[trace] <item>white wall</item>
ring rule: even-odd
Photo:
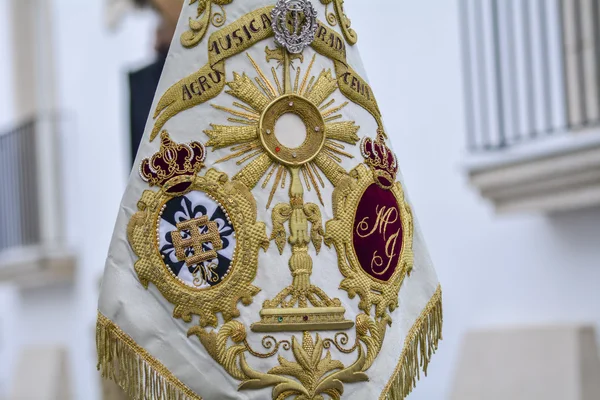
[[[0,0],[0,94],[0,129],[5,130],[11,128],[14,121],[12,120],[14,109],[13,105],[11,76],[12,76],[12,63],[10,56],[12,50],[11,43],[11,33],[9,27],[9,13],[10,9],[8,0]]]
[[[58,58],[60,109],[66,110],[69,129],[65,132],[72,141],[70,145],[72,172],[77,184],[71,183],[69,192],[70,226],[69,232],[79,254],[81,271],[70,306],[78,321],[74,335],[76,343],[72,347],[71,357],[76,378],[74,399],[94,400],[99,377],[95,367],[96,361],[94,335],[97,305],[98,287],[118,208],[129,172],[128,157],[129,129],[128,118],[127,71],[152,59],[155,20],[149,12],[136,15],[127,19],[116,33],[107,32],[104,21],[104,0],[55,0],[56,37]]]
[[[15,308],[16,321],[6,333],[16,340],[10,342],[18,347],[33,345],[61,344],[67,346],[70,352],[71,379],[73,383],[73,399],[98,400],[99,375],[96,370],[95,333],[98,287],[119,204],[129,172],[128,158],[129,150],[128,93],[127,72],[142,66],[153,59],[153,45],[155,18],[151,12],[143,12],[130,17],[113,34],[106,29],[104,18],[104,0],[53,0],[54,46],[57,76],[57,108],[62,114],[65,129],[61,133],[65,145],[64,152],[65,175],[63,185],[66,191],[66,223],[68,242],[79,257],[78,271],[75,284],[18,293]],[[4,43],[10,40],[3,32],[11,30],[3,23],[8,17],[8,0],[0,0],[0,86],[5,94],[10,94],[11,87],[5,87],[11,80],[9,47]],[[0,126],[14,123],[10,96],[0,96]],[[8,367],[0,370],[3,375],[10,375]],[[0,397],[7,393],[0,385]]]
[[[15,301],[17,297],[14,288],[10,287],[2,286],[0,288],[0,398],[6,394],[10,385],[11,368],[15,360],[15,346],[17,338],[12,333],[16,331],[15,328],[17,321],[18,315],[15,311],[16,307]]]
[[[344,3],[359,37],[359,44],[367,71],[385,118],[388,131],[392,138],[416,213],[423,229],[444,290],[445,312],[444,340],[430,367],[428,378],[421,382],[409,400],[435,400],[447,398],[462,334],[472,327],[563,322],[568,321],[600,323],[600,208],[547,217],[536,215],[495,216],[490,206],[484,203],[467,184],[461,165],[465,158],[465,142],[457,1],[441,0],[349,0]]]
[[[0,285],[0,398],[4,397],[8,392],[11,382],[12,367],[14,363],[16,354],[15,348],[19,340],[15,336],[18,314],[15,310],[18,306],[18,295],[13,287],[9,285]],[[9,17],[10,9],[8,1],[0,0],[0,94],[0,133],[13,128],[15,123],[14,118],[14,107],[12,93],[13,87],[11,79],[12,75],[12,62],[10,55],[12,51],[11,42],[12,38],[9,26]]]

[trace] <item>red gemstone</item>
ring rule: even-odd
[[[305,322],[308,321],[309,317],[308,316],[304,316],[303,319]]]
[[[276,147],[275,150],[276,152],[280,152],[281,148],[280,147]]]

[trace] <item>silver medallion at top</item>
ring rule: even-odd
[[[317,12],[309,0],[279,0],[272,12],[273,28],[276,42],[287,49],[291,54],[299,54],[314,41],[318,25],[317,20]]]

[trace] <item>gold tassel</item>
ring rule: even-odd
[[[96,340],[98,356],[98,369],[101,373],[103,378],[112,380],[120,386],[132,400],[203,400],[171,373],[166,367],[153,357],[120,329],[111,321],[99,312],[97,324]]]
[[[392,377],[381,395],[380,400],[403,400],[411,393],[420,377],[421,368],[425,376],[427,375],[427,370],[430,359],[437,349],[439,341],[442,340],[442,327],[443,321],[442,298],[441,286],[438,286],[436,291],[415,323],[409,332],[405,341],[404,346],[399,363]]]

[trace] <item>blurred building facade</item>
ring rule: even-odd
[[[529,1],[523,0],[499,1],[482,1],[460,0],[460,9],[463,75],[466,115],[467,146],[471,155],[467,164],[472,184],[502,212],[527,211],[549,212],[571,210],[600,205],[600,3],[594,0]]]
[[[470,72],[465,61],[464,25],[469,21],[471,30],[479,24],[484,30],[476,40],[483,41],[486,75],[483,92],[492,99],[496,99],[493,5],[499,8],[501,22],[507,21],[509,7],[513,8],[517,26],[512,31],[520,41],[518,51],[520,74],[516,78],[520,88],[531,84],[523,74],[522,9],[517,8],[524,4],[531,8],[524,26],[532,31],[530,49],[536,66],[534,90],[549,90],[538,80],[543,76],[539,71],[539,6],[544,3],[553,47],[548,67],[554,80],[564,65],[558,54],[562,29],[560,16],[561,8],[568,1],[470,0],[466,3],[469,15],[465,15],[465,2],[429,0],[414,2],[376,0],[368,3],[346,1],[346,8],[360,37],[359,44],[370,81],[378,98],[413,203],[444,289],[444,339],[430,366],[427,379],[415,388],[410,400],[448,399],[452,393],[465,334],[473,330],[501,330],[510,327],[559,325],[600,325],[600,249],[598,235],[600,209],[593,205],[574,204],[549,211],[538,203],[529,208],[500,209],[493,198],[485,196],[472,179],[472,173],[483,166],[500,165],[521,152],[528,157],[541,151],[553,137],[567,141],[594,134],[593,124],[587,129],[562,129],[555,134],[520,141],[513,146],[493,147],[473,146],[468,131],[478,139],[486,132],[480,126],[470,130],[467,116],[481,117],[481,110],[474,109],[465,89],[468,79],[477,79],[478,45],[472,38],[468,56],[473,62]],[[564,122],[566,113],[557,96],[553,98],[552,118]],[[510,70],[502,65],[503,85],[510,89]],[[525,92],[520,95],[520,114],[528,117]],[[510,39],[511,30],[503,26],[499,28],[502,44]],[[496,128],[498,120],[489,118],[487,133]],[[535,91],[536,104],[544,105],[544,95]],[[558,91],[559,82],[553,80],[552,89]],[[595,4],[599,2],[581,0],[579,4]],[[511,97],[505,97],[507,107],[512,104]],[[488,104],[490,116],[497,109]],[[510,117],[502,119],[510,128]],[[521,129],[520,134],[529,134],[529,130]],[[483,104],[475,98],[475,107]],[[484,8],[480,17],[477,7]]]
[[[154,61],[157,18],[151,10],[131,13],[111,30],[107,25],[106,2],[102,0],[81,1],[67,0],[1,0],[0,5],[0,84],[3,94],[0,98],[0,163],[3,169],[0,185],[0,276],[3,303],[0,318],[0,399],[29,398],[41,400],[33,385],[23,388],[18,382],[19,366],[31,365],[32,349],[42,363],[42,354],[47,354],[48,365],[54,365],[52,357],[65,353],[65,367],[61,370],[68,382],[70,397],[58,389],[46,398],[100,399],[100,381],[95,366],[95,323],[98,288],[118,206],[130,168],[129,103],[127,73]]]
[[[396,151],[409,192],[445,290],[445,338],[429,369],[429,377],[417,387],[410,400],[434,400],[450,398],[463,336],[472,329],[519,325],[582,324],[600,326],[600,211],[592,200],[598,158],[592,147],[583,164],[576,164],[587,145],[595,143],[598,93],[597,23],[588,22],[598,9],[596,0],[485,0],[349,1],[344,4],[358,34],[361,52]],[[158,21],[150,10],[131,13],[110,30],[105,0],[0,0],[0,86],[7,95],[0,97],[0,168],[9,172],[1,183],[13,189],[0,193],[0,247],[14,251],[0,253],[0,279],[4,282],[0,294],[0,398],[9,398],[18,362],[26,348],[55,347],[66,349],[72,399],[100,400],[100,383],[95,367],[94,327],[98,286],[121,195],[130,170],[128,73],[154,61],[154,29]],[[581,187],[592,189],[570,200],[564,197]],[[567,172],[556,182],[557,165]],[[496,210],[512,212],[498,217]],[[538,179],[541,186],[527,189]]]

